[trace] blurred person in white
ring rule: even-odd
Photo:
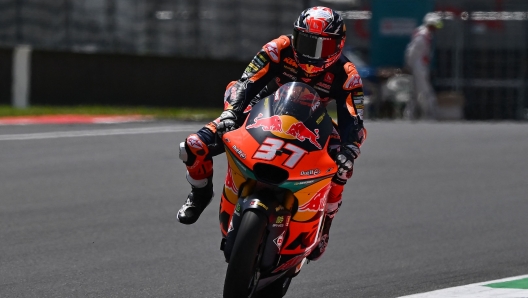
[[[436,114],[437,98],[430,81],[430,70],[432,51],[431,45],[433,40],[434,32],[443,27],[441,16],[436,13],[427,13],[423,20],[423,24],[415,29],[410,42],[405,51],[405,60],[406,68],[410,71],[413,76],[414,82],[414,94],[410,101],[408,102],[404,112],[405,119],[415,120],[417,117],[417,107],[423,119],[432,120],[436,118]]]

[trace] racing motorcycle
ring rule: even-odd
[[[228,264],[223,292],[224,298],[253,297],[284,297],[291,281],[300,271],[308,256],[319,244],[323,225],[326,202],[332,178],[337,170],[336,164],[328,153],[329,138],[333,128],[332,120],[314,89],[304,83],[294,82],[283,85],[271,95],[261,100],[252,107],[243,125],[238,129],[225,133],[222,138],[228,161],[228,167],[220,205],[220,227],[223,236],[221,246]]]

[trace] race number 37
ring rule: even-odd
[[[287,160],[282,164],[289,168],[294,168],[300,160],[307,152],[307,151],[301,148],[290,143],[284,144],[285,142],[279,139],[271,138],[266,138],[261,146],[259,147],[254,155],[254,158],[272,161],[277,155],[280,155],[276,152],[285,149],[292,152],[291,153]]]

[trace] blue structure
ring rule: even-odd
[[[434,7],[434,0],[372,0],[372,18],[370,23],[371,39],[371,66],[375,68],[384,67],[403,67],[404,63],[404,51],[409,41],[413,30],[422,23],[423,18],[426,13],[433,11]]]

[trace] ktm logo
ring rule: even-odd
[[[284,61],[285,63],[290,65],[294,67],[298,67],[298,66],[295,60],[289,57],[285,58]]]

